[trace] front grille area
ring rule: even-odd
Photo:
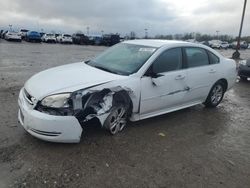
[[[58,136],[62,133],[60,132],[52,132],[42,131],[35,129],[31,128],[30,130],[35,133],[46,136],[50,136],[53,137]]]

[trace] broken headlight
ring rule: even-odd
[[[41,101],[41,105],[46,107],[57,108],[67,108],[69,107],[69,103],[68,103],[70,95],[72,94],[70,93],[62,93],[64,94],[59,94],[53,95],[46,97]]]

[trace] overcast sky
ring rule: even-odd
[[[244,0],[70,0],[0,0],[0,28],[7,28],[10,23],[15,29],[26,28],[41,31],[41,29],[47,32],[55,31],[58,32],[66,32],[71,33],[80,30],[86,33],[88,26],[90,34],[101,34],[102,29],[104,33],[117,32],[123,35],[133,30],[139,36],[144,36],[144,28],[148,29],[149,36],[153,36],[157,34],[170,34],[192,32],[199,32],[203,33],[216,34],[216,30],[220,31],[220,34],[224,34],[237,35],[238,33],[243,4]],[[250,2],[248,2],[243,29],[243,35],[250,35]]]

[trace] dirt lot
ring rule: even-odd
[[[35,73],[45,69],[59,65],[80,61],[92,57],[105,49],[105,47],[47,44],[12,43],[0,40],[0,175],[0,187],[129,187],[238,187],[242,188],[250,186],[250,82],[237,82],[234,88],[227,93],[221,105],[215,109],[207,109],[200,105],[158,117],[130,124],[123,132],[116,136],[111,136],[95,124],[91,124],[86,128],[80,144],[55,144],[42,141],[32,137],[24,131],[17,121],[17,104],[18,92],[28,78]],[[242,57],[250,57],[250,50],[242,51]],[[227,56],[231,56],[232,50],[220,51]]]

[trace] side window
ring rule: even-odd
[[[202,49],[203,48],[192,47],[188,47],[190,48],[185,48],[185,49],[187,60],[188,67],[195,67],[209,65],[209,61],[208,56],[206,50]]]
[[[215,55],[212,53],[208,51],[207,51],[209,56],[210,64],[215,64],[219,63],[219,58]]]
[[[182,66],[182,52],[181,48],[173,48],[175,49],[170,49],[164,52],[157,58],[153,64],[153,70],[155,73],[159,73],[171,71],[180,69]]]

